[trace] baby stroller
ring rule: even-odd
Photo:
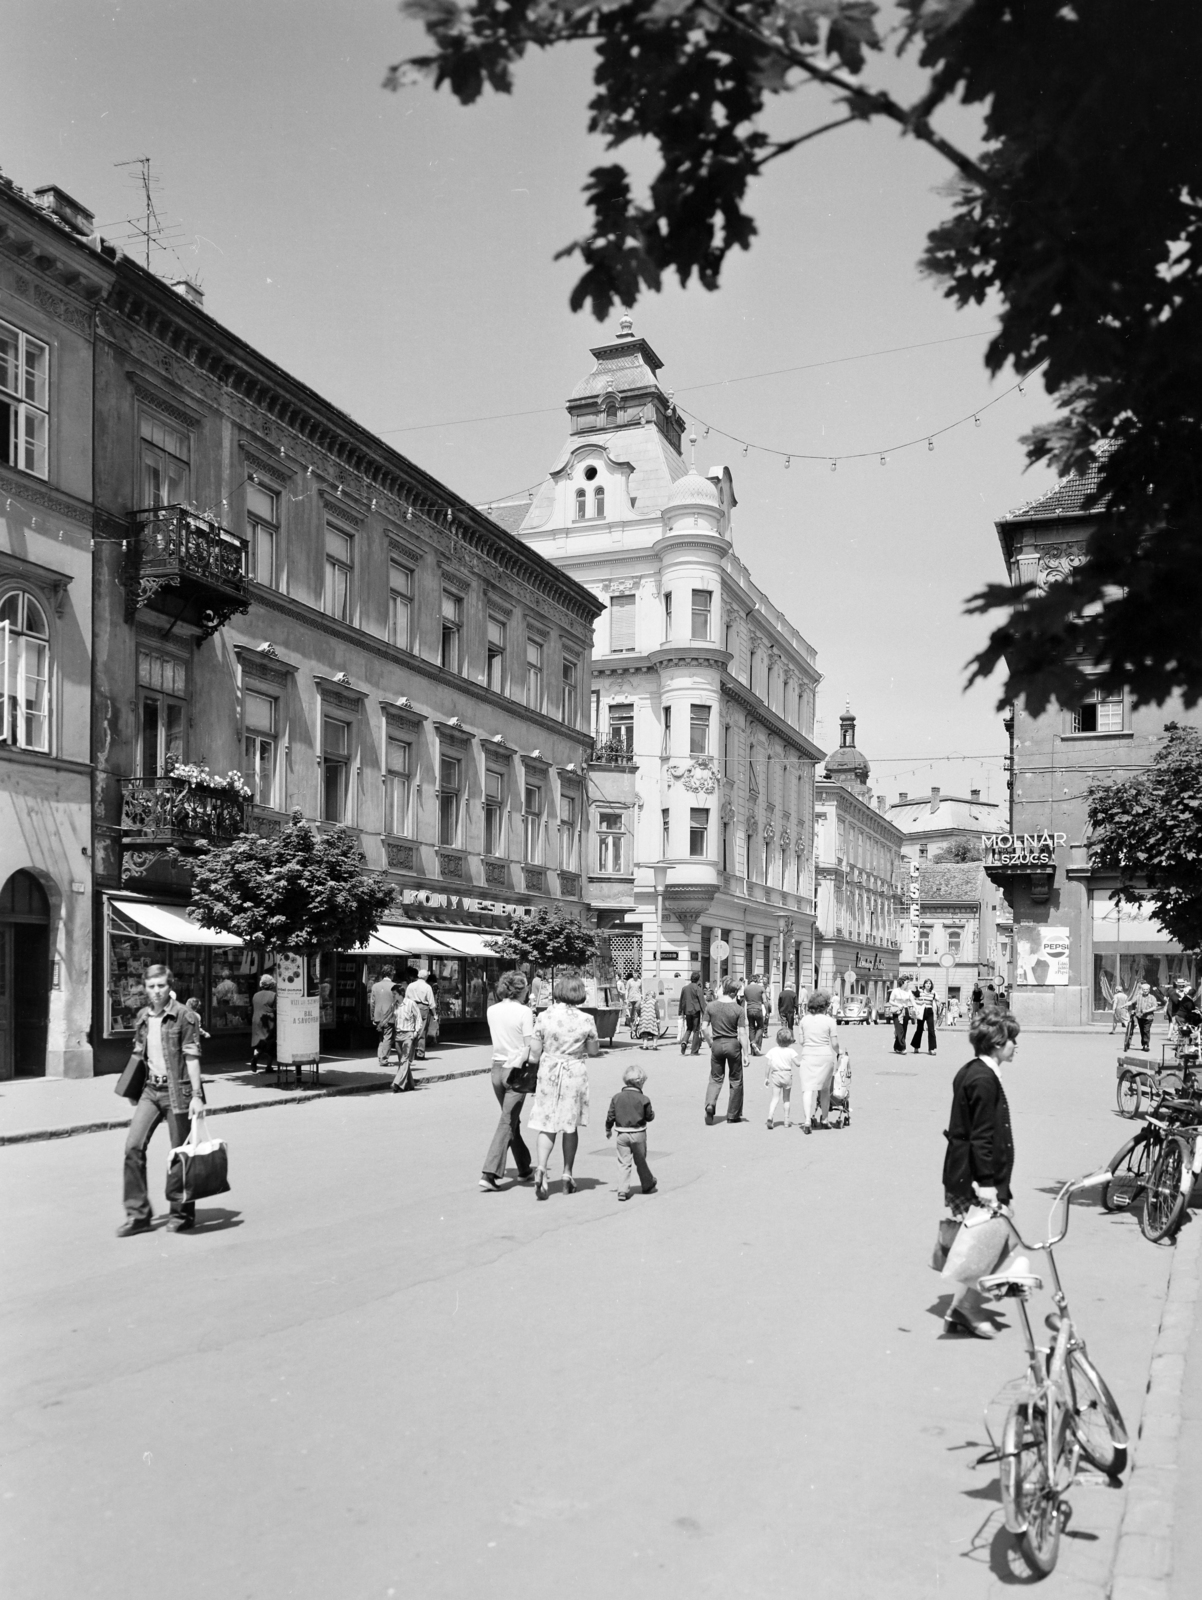
[[[837,1059],[836,1070],[831,1084],[829,1109],[827,1123],[830,1128],[847,1128],[850,1124],[850,1084],[851,1076],[850,1059],[847,1052],[841,1050]]]

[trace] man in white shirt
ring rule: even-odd
[[[415,1047],[419,1034],[424,1036],[425,1021],[420,1008],[412,996],[413,982],[406,987],[394,988],[394,1019],[393,1034],[398,1061],[397,1071],[391,1085],[391,1092],[403,1092],[417,1088],[412,1073],[412,1063]]]
[[[625,998],[627,1009],[627,1025],[632,1034],[637,1030],[639,1016],[643,995],[641,977],[633,973],[627,980],[625,988]]]
[[[414,1054],[415,1058],[420,1060],[426,1058],[426,1036],[435,1001],[433,990],[424,976],[411,977],[405,992],[407,997],[415,1002],[421,1014],[421,1025],[416,1036]]]

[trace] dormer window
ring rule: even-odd
[[[575,520],[585,520],[587,513],[587,503],[586,490],[582,487],[576,490],[575,497]]]

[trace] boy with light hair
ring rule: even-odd
[[[647,1125],[655,1118],[650,1099],[642,1092],[647,1075],[637,1064],[626,1067],[623,1076],[623,1088],[612,1098],[606,1118],[606,1137],[610,1139],[617,1130],[617,1153],[619,1164],[618,1200],[627,1201],[630,1195],[632,1162],[637,1170],[643,1193],[649,1195],[656,1191],[657,1183],[646,1161]]]

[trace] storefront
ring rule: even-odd
[[[1093,975],[1093,1011],[1109,1012],[1118,988],[1132,996],[1143,981],[1163,989],[1180,977],[1196,988],[1199,978],[1198,956],[1184,952],[1154,921],[1146,904],[1115,904],[1105,889],[1091,891]],[[1016,939],[1021,952],[1023,929],[1016,927]]]
[[[895,947],[870,948],[845,940],[827,940],[820,937],[816,944],[819,986],[831,994],[832,1000],[842,1004],[852,997],[865,998],[872,1009],[882,1010],[899,973],[900,951]]]

